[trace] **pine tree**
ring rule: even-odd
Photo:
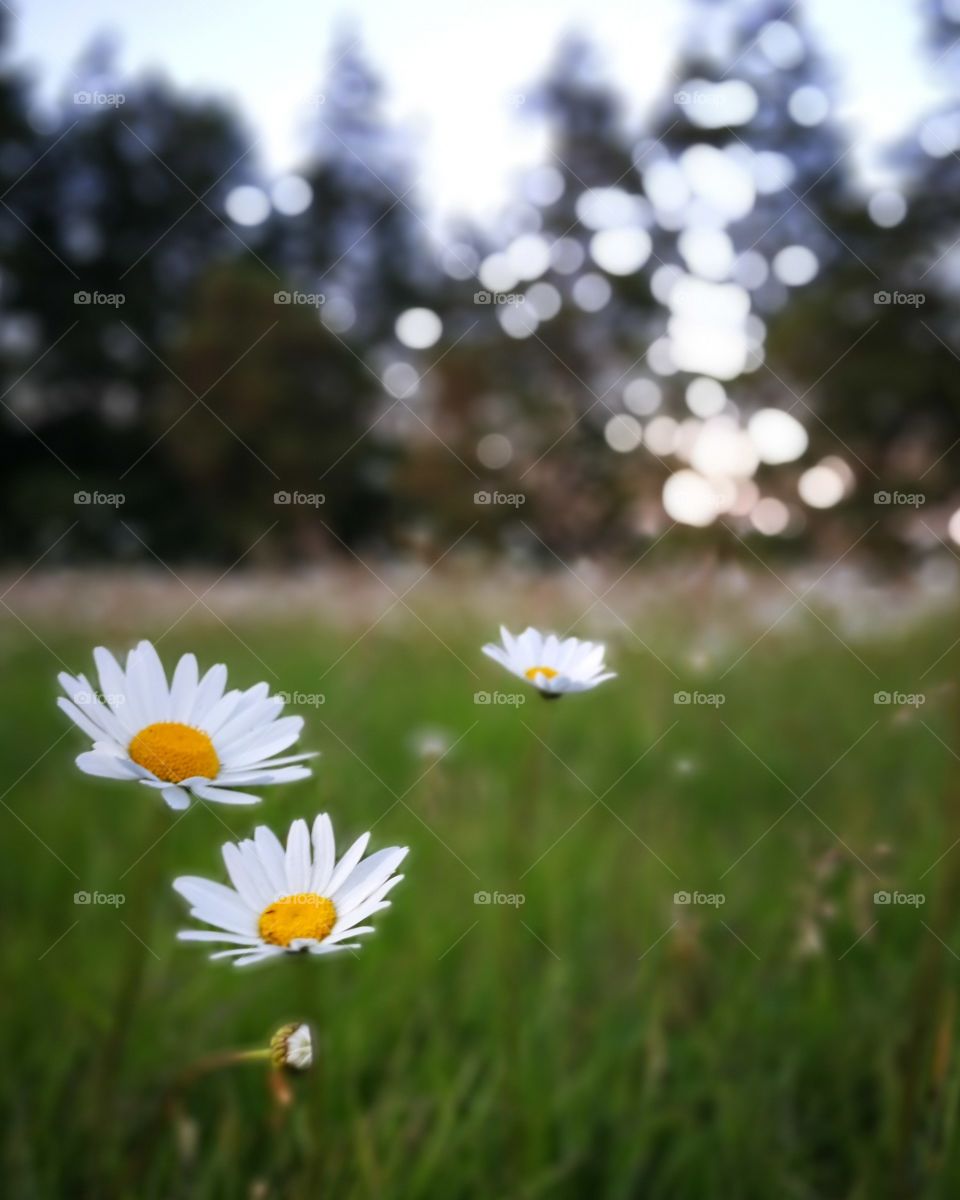
[[[368,65],[355,36],[345,32],[333,43],[331,68],[316,107],[312,156],[298,171],[312,189],[312,204],[301,214],[288,219],[281,234],[281,254],[288,276],[310,293],[333,297],[341,309],[352,310],[352,319],[339,324],[346,336],[366,343],[388,335],[399,311],[422,302],[436,282],[436,270],[413,192],[412,144],[404,132],[388,125],[383,112],[383,86]]]

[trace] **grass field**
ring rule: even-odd
[[[816,619],[763,638],[728,672],[764,629],[746,631],[691,667],[686,652],[698,617],[692,609],[642,634],[662,663],[625,632],[609,650],[617,681],[555,703],[475,704],[475,691],[521,692],[478,648],[496,629],[452,611],[446,621],[379,627],[361,640],[317,623],[230,623],[180,624],[158,644],[165,661],[193,648],[204,664],[225,660],[237,685],[268,679],[275,689],[324,697],[295,708],[306,716],[305,745],[323,751],[312,781],[269,790],[255,810],[200,805],[170,814],[143,788],[81,776],[72,765],[85,740],[54,708],[58,662],[86,671],[97,640],[125,650],[133,636],[39,628],[44,645],[11,618],[2,629],[3,981],[4,1194],[13,1197],[443,1198],[640,1197],[649,1200],[956,1197],[960,1163],[954,1144],[960,1068],[955,1040],[960,922],[960,747],[953,685],[955,624],[931,621],[908,635],[844,644]],[[341,845],[371,827],[376,845],[410,844],[404,880],[361,953],[317,961],[287,960],[246,971],[207,961],[205,947],[175,942],[187,912],[169,884],[181,872],[222,878],[221,843],[330,810]],[[283,1020],[310,1020],[321,1047],[316,1069],[290,1081],[293,1103],[280,1106],[254,1064],[184,1078],[205,1054],[263,1043]],[[922,707],[875,704],[879,690],[925,694]],[[76,891],[125,894],[122,907],[75,904]],[[438,762],[416,740],[438,728],[453,748]],[[677,690],[722,694],[722,705],[674,703]],[[923,904],[875,904],[876,890],[924,895]],[[676,903],[680,891],[723,897],[723,903]],[[477,892],[522,897],[516,904],[476,903]],[[166,622],[135,630],[159,638]]]

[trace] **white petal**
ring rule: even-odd
[[[170,688],[170,711],[171,719],[183,723],[188,719],[195,696],[198,680],[198,664],[194,654],[188,653],[181,657],[175,669]]]
[[[340,914],[334,928],[335,933],[345,928],[349,928],[376,912],[389,907],[391,902],[384,898],[404,879],[404,875],[397,875],[390,878],[375,891],[353,909],[347,912]]]
[[[345,938],[350,937],[350,938],[375,932],[375,926],[353,926],[345,928],[339,932],[331,933],[328,937],[324,939],[324,944],[329,945],[334,945],[342,942]]]
[[[347,914],[370,896],[392,875],[396,868],[408,853],[408,847],[391,847],[376,852],[357,866],[348,879],[335,891],[330,894],[338,913]]]
[[[208,782],[202,783],[191,782],[190,789],[195,795],[206,801],[234,805],[251,805],[260,803],[260,797],[251,794],[217,786]]]
[[[222,848],[222,854],[230,880],[245,903],[252,909],[260,911],[269,903],[269,895],[265,896],[263,891],[249,869],[244,855],[238,846],[233,843],[225,843]]]
[[[244,743],[252,731],[270,724],[282,712],[283,702],[281,697],[266,698],[259,693],[256,698],[250,698],[236,711],[216,729],[218,745],[222,746],[225,752]],[[268,684],[258,685],[258,692],[266,693]]]
[[[129,734],[124,725],[107,705],[101,701],[94,688],[84,675],[74,678],[65,672],[60,672],[58,679],[70,699],[84,715],[108,736],[122,745],[126,745],[129,740]]]
[[[131,705],[127,692],[126,676],[113,654],[104,647],[95,647],[93,654],[100,683],[100,691],[106,698],[108,704],[118,718],[126,721],[128,728],[142,728],[141,714]]]
[[[225,693],[204,715],[202,719],[204,731],[214,740],[215,747],[220,754],[220,745],[214,738],[214,734],[225,722],[230,720],[237,712],[243,710],[243,692],[233,689]]]
[[[227,670],[225,664],[216,664],[208,670],[198,684],[189,716],[185,719],[186,723],[202,726],[202,721],[205,716],[222,697],[227,681]]]
[[[482,647],[483,653],[507,669],[512,669],[511,660],[507,653],[500,647],[493,644],[487,644]]]
[[[288,748],[300,735],[303,725],[303,717],[285,717],[272,722],[263,730],[255,733],[241,746],[235,744],[222,760],[226,767],[237,768],[260,762]]]
[[[250,965],[276,957],[284,952],[281,948],[270,946],[265,946],[249,955],[235,958],[233,965],[236,967]]]
[[[296,819],[291,826],[288,836],[286,855],[286,880],[290,895],[297,895],[309,892],[311,887],[312,868],[309,833],[306,823],[303,819]]]
[[[149,705],[155,721],[170,720],[170,698],[165,673],[157,651],[151,642],[144,640],[138,644],[137,651],[139,663],[138,669],[141,674],[144,686],[149,697]]]
[[[332,824],[328,815],[324,813],[318,815],[314,821],[312,833],[314,860],[314,866],[310,890],[321,895],[327,895],[328,886],[333,872],[335,860],[335,839]]]
[[[188,792],[182,788],[174,786],[169,786],[162,789],[161,794],[163,799],[170,808],[175,811],[181,811],[187,809],[190,804],[190,797]]]
[[[184,930],[177,933],[177,939],[182,941],[215,942],[244,946],[257,945],[261,939],[255,935],[247,935],[233,934],[218,930]]]
[[[138,716],[137,729],[142,728],[163,719],[160,706],[151,691],[149,671],[142,666],[143,656],[139,645],[128,653],[126,663],[126,690],[127,702]]]
[[[347,879],[361,858],[369,841],[370,833],[368,832],[359,837],[345,853],[336,867],[328,884],[328,888],[331,893],[336,891]]]
[[[346,943],[330,944],[329,938],[320,943],[316,943],[309,948],[310,954],[321,956],[347,950],[353,950],[362,948],[360,943]]]
[[[173,882],[173,888],[192,905],[192,914],[205,923],[215,925],[234,933],[253,935],[257,933],[257,916],[245,905],[237,892],[223,885],[201,877],[180,877]]]
[[[258,826],[254,834],[254,843],[260,859],[261,865],[273,891],[274,897],[278,898],[286,894],[286,882],[285,855],[283,847],[276,835],[267,826]]]
[[[299,781],[310,777],[312,773],[310,768],[302,766],[289,766],[273,770],[268,767],[252,768],[241,771],[221,771],[217,778],[217,784],[236,786],[257,786]]]
[[[129,780],[139,778],[139,773],[127,760],[117,756],[95,751],[89,751],[80,754],[76,760],[77,767],[86,774],[99,777],[120,780]]]
[[[57,697],[57,706],[67,715],[90,737],[95,741],[101,740],[107,732],[92,720],[90,716],[80,710],[74,702],[64,697]]]

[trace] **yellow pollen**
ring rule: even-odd
[[[215,779],[219,771],[220,763],[210,737],[200,730],[178,722],[157,722],[149,725],[137,733],[129,744],[128,752],[132,760],[154,774],[158,779],[172,783],[179,783],[186,779],[197,776]]]
[[[541,674],[549,680],[555,678],[558,673],[555,669],[547,666],[536,666],[528,669],[525,673],[526,677],[531,681],[535,681],[538,674]]]
[[[331,933],[337,919],[336,908],[331,900],[314,893],[303,893],[285,897],[269,905],[260,916],[258,929],[261,937],[270,944],[286,947],[295,939],[306,938],[322,941]]]

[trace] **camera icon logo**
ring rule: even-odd
[[[874,694],[874,703],[877,705],[889,705],[892,701],[891,693],[884,691],[880,691]]]
[[[679,691],[674,693],[673,700],[676,705],[689,705],[691,702],[691,693],[686,691]]]
[[[474,894],[474,903],[480,905],[488,905],[491,901],[491,896],[489,892],[484,891],[480,891]]]
[[[273,300],[275,304],[282,305],[289,305],[291,302],[291,293],[287,291],[279,291],[274,294]]]
[[[74,493],[73,499],[75,504],[80,505],[89,505],[91,502],[91,493],[84,491]]]
[[[880,905],[887,905],[891,903],[891,893],[888,891],[878,891],[874,893],[873,899],[875,904]]]
[[[480,505],[489,505],[491,502],[491,493],[486,491],[479,491],[474,494],[474,503]]]
[[[91,302],[91,293],[86,291],[79,291],[74,293],[73,302],[78,305],[89,305]]]
[[[489,705],[491,702],[491,693],[484,691],[479,691],[474,694],[473,700],[475,704],[482,705]]]
[[[891,502],[891,494],[886,491],[879,491],[874,494],[874,503],[880,505],[889,505]]]
[[[279,491],[274,494],[274,504],[289,505],[291,502],[291,494],[286,491]]]
[[[488,291],[481,290],[475,293],[473,298],[475,304],[483,304],[488,305],[492,303],[492,294]]]
[[[674,894],[673,900],[674,904],[683,905],[688,905],[691,901],[691,894],[687,891],[679,891]]]
[[[73,899],[75,904],[82,905],[90,905],[92,897],[90,892],[85,891],[80,891],[75,893]]]
[[[874,303],[880,305],[889,305],[891,302],[891,293],[887,291],[879,291],[874,294]]]

